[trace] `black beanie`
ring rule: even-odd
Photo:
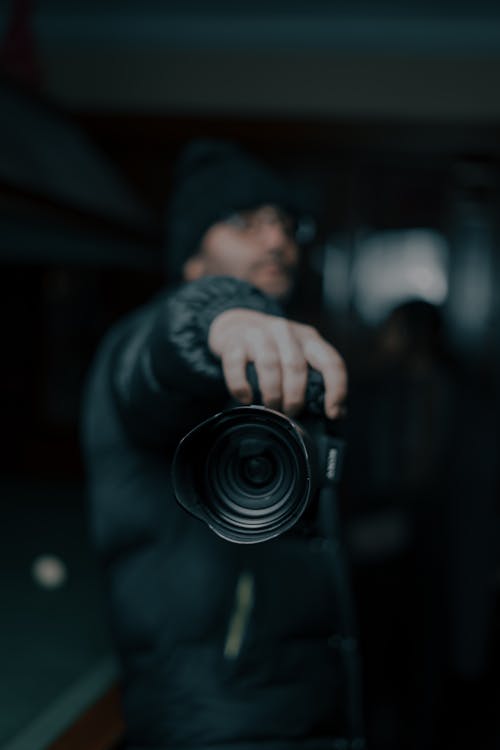
[[[190,256],[196,253],[201,238],[210,226],[234,211],[253,209],[266,204],[276,205],[298,218],[304,211],[299,193],[270,169],[232,143],[214,140],[196,140],[187,146],[179,158],[174,176],[173,191],[168,211],[166,234],[167,270],[170,280],[181,279],[183,265]]]

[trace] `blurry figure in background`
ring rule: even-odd
[[[386,471],[391,472],[399,503],[407,522],[408,552],[406,574],[401,583],[403,588],[397,606],[405,605],[396,620],[400,622],[395,641],[403,651],[407,669],[406,674],[399,674],[399,683],[407,682],[406,696],[410,698],[410,710],[406,715],[408,724],[413,727],[413,748],[431,747],[436,738],[437,707],[443,707],[446,625],[448,618],[446,595],[446,564],[445,531],[447,507],[446,473],[449,466],[448,452],[452,436],[450,432],[456,397],[456,388],[451,361],[444,344],[442,315],[438,307],[420,300],[412,300],[397,307],[388,317],[380,332],[381,369],[379,387],[386,390],[380,404],[386,410],[378,424],[381,437],[385,435],[391,456],[385,463]],[[402,663],[395,653],[393,660]]]
[[[446,344],[441,310],[425,301],[413,300],[394,308],[377,333],[377,368],[363,384],[353,383],[351,390],[349,453],[354,464],[347,468],[345,485],[357,509],[351,532],[353,555],[357,561],[357,587],[361,591],[358,603],[366,682],[366,704],[373,748],[438,748],[449,742],[455,747],[469,746],[472,738],[464,733],[464,725],[477,733],[481,719],[474,721],[469,711],[457,720],[457,711],[464,712],[467,694],[470,708],[472,692],[456,690],[464,680],[471,685],[486,674],[486,657],[492,613],[491,581],[494,569],[491,540],[496,487],[493,430],[485,396],[477,391],[476,381],[464,379]]]
[[[290,534],[260,545],[235,545],[220,539],[204,525],[184,512],[175,501],[170,476],[171,458],[180,438],[199,422],[224,408],[230,396],[239,403],[251,403],[253,395],[246,377],[246,363],[254,362],[264,403],[291,416],[299,414],[304,404],[308,365],[322,373],[325,389],[325,417],[335,419],[346,393],[346,370],[340,354],[313,328],[287,320],[284,313],[294,291],[300,255],[296,232],[301,209],[288,183],[231,144],[196,141],[181,156],[168,221],[168,271],[176,285],[114,328],[103,343],[90,378],[85,408],[83,438],[89,477],[92,531],[106,571],[113,631],[121,660],[127,748],[167,748],[180,747],[275,750],[364,747],[361,737],[352,744],[346,706],[348,700],[338,640],[338,612],[328,567],[331,562],[326,550],[308,537]]]
[[[392,432],[393,420],[401,420],[396,430],[399,455],[397,462],[391,461],[390,472],[393,481],[401,481],[409,491],[421,492],[432,489],[448,436],[450,411],[453,403],[453,389],[451,382],[450,359],[444,345],[442,316],[438,307],[420,300],[413,300],[397,306],[390,314],[382,326],[378,337],[380,370],[379,375],[379,384],[391,397],[392,412],[384,415],[383,423]],[[385,462],[376,460],[381,467]]]
[[[426,302],[411,300],[395,308],[382,324],[376,335],[373,368],[352,384],[349,426],[349,450],[345,486],[353,509],[350,536],[353,556],[357,563],[361,638],[366,664],[366,702],[372,735],[368,734],[374,748],[429,747],[433,708],[443,671],[441,659],[445,613],[443,518],[445,510],[445,459],[448,449],[455,388],[448,355],[445,350],[440,309]]]
[[[351,391],[350,420],[351,441],[356,448],[349,451],[352,460],[356,461],[347,490],[368,498],[373,510],[379,505],[387,507],[389,499],[396,504],[393,510],[400,511],[403,503],[406,509],[413,507],[413,496],[421,503],[421,496],[435,491],[436,479],[442,467],[443,451],[449,442],[450,417],[455,403],[455,392],[453,364],[444,344],[440,309],[422,300],[412,300],[397,307],[389,314],[375,335],[375,352],[367,353],[366,361],[372,363],[353,380]],[[406,544],[407,534],[403,533],[401,539]],[[394,552],[399,549],[395,540]]]

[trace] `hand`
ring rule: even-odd
[[[347,392],[347,374],[344,362],[339,354],[313,327],[289,321],[283,318],[245,309],[235,308],[224,312],[217,316],[210,326],[208,344],[212,353],[220,358],[227,388],[236,400],[245,404],[250,404],[254,395],[246,376],[247,362],[253,362],[257,373],[263,403],[270,408],[280,410],[292,417],[303,409],[307,382],[308,365],[322,374],[325,390],[325,415],[332,419],[339,415],[342,402]]]

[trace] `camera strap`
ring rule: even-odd
[[[361,673],[359,657],[356,621],[346,553],[341,540],[337,488],[341,476],[345,450],[345,440],[320,429],[315,432],[323,479],[318,491],[317,520],[317,529],[326,558],[328,571],[339,610],[339,631],[332,639],[332,646],[339,648],[343,661],[347,684],[348,701],[347,701],[352,750],[361,750],[365,747],[362,712]]]

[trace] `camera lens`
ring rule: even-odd
[[[224,537],[239,541],[255,541],[260,537],[271,538],[292,524],[301,515],[308,500],[309,490],[309,469],[304,447],[290,421],[274,412],[270,418],[269,411],[253,411],[251,421],[241,418],[240,414],[231,414],[214,425],[204,466],[204,476],[200,494],[204,499],[204,511],[209,518],[210,525]]]
[[[172,473],[175,493],[181,505],[226,540],[242,543],[253,543],[267,540],[282,534],[293,526],[304,513],[316,484],[316,457],[313,446],[306,432],[297,424],[284,415],[264,407],[251,405],[233,408],[215,415],[193,429],[180,443],[174,457]]]

